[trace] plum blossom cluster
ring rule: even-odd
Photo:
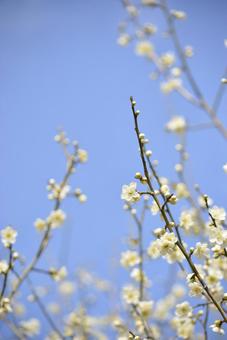
[[[209,104],[196,81],[190,66],[190,60],[194,55],[194,48],[189,44],[182,44],[178,32],[182,24],[188,19],[185,11],[177,9],[171,9],[167,0],[143,1],[127,0],[122,1],[126,13],[125,18],[119,25],[119,36],[117,41],[119,45],[123,47],[132,45],[136,55],[145,59],[150,65],[150,79],[158,81],[161,92],[166,95],[169,95],[176,92],[184,99],[204,113],[210,119],[210,124],[204,123],[196,125],[197,130],[206,128],[215,127],[222,136],[227,140],[227,129],[216,115],[219,108],[226,83],[227,74],[225,69],[218,85],[217,93],[215,94],[213,104]],[[167,129],[172,132],[181,132],[186,129],[192,131],[195,127],[190,126],[189,122],[186,123],[183,114],[179,115],[173,115],[173,119],[167,124]],[[158,20],[160,13],[164,20],[164,25],[161,20]],[[226,39],[224,39],[224,48],[226,48]],[[163,53],[163,44],[167,46]],[[223,169],[227,169],[224,164]]]
[[[139,127],[139,110],[136,110],[136,101],[131,97],[131,105],[141,161],[143,171],[135,173],[135,181],[127,185],[123,185],[121,197],[124,201],[124,209],[128,211],[135,224],[136,230],[127,243],[130,248],[121,253],[120,264],[129,271],[130,282],[125,285],[122,290],[122,299],[133,321],[131,327],[134,338],[143,339],[164,339],[173,334],[182,339],[208,339],[209,329],[221,335],[225,334],[225,326],[227,322],[227,309],[225,287],[227,264],[226,212],[224,208],[214,204],[212,199],[207,195],[202,193],[198,185],[196,185],[197,201],[194,200],[184,177],[184,162],[186,158],[183,146],[177,145],[176,149],[180,154],[182,170],[176,169],[177,179],[173,182],[164,177],[159,176],[157,162],[152,160],[152,151],[147,153],[149,141],[141,131]],[[156,300],[158,288],[151,282],[152,272],[152,266],[155,273],[155,261],[164,261],[171,266],[175,274],[169,278],[167,293],[160,300]],[[186,125],[183,119],[175,120],[167,124],[167,129],[177,133],[184,133]],[[144,223],[145,217],[154,218],[154,226],[151,231],[153,235],[151,241],[147,236],[147,227],[153,224],[151,219],[148,225]],[[126,327],[122,327],[119,335],[125,334]],[[164,326],[165,330],[160,325]]]
[[[179,10],[169,10],[164,1],[160,1],[140,1],[140,3],[133,1],[123,1],[124,6],[127,14],[126,18],[119,26],[119,33],[118,44],[123,47],[133,43],[135,52],[138,56],[142,57],[152,64],[152,71],[150,75],[151,79],[159,79],[161,91],[166,94],[176,91],[185,96],[189,94],[188,93],[183,84],[183,77],[184,70],[176,53],[168,49],[164,52],[159,52],[159,46],[155,45],[154,41],[157,36],[163,36],[170,39],[172,30],[159,27],[155,24],[155,15],[157,11],[161,11],[165,17],[167,15],[172,28],[176,21],[181,21],[186,19],[186,12]],[[183,54],[184,58],[191,58],[194,54],[192,46],[186,45],[183,50]],[[154,18],[154,22],[148,22],[143,19],[148,11]]]
[[[122,193],[128,187],[123,185],[121,198],[125,200],[124,207],[130,214],[135,223],[137,232],[128,243],[132,250],[125,250],[121,259],[121,264],[126,268],[131,271],[130,276],[134,282],[134,286],[130,285],[129,292],[133,302],[129,302],[135,322],[131,335],[133,339],[138,338],[165,339],[171,337],[171,329],[178,338],[189,339],[208,339],[209,330],[222,335],[225,333],[227,319],[226,296],[226,268],[227,264],[226,231],[226,211],[196,185],[192,188],[188,183],[186,172],[189,155],[187,150],[188,134],[202,129],[213,128],[226,140],[227,136],[227,130],[218,116],[218,112],[224,93],[227,75],[225,70],[215,93],[213,103],[209,104],[195,78],[190,66],[190,60],[194,55],[193,47],[187,44],[183,45],[179,37],[177,27],[181,27],[183,21],[187,20],[187,14],[181,10],[169,8],[168,1],[164,0],[139,1],[125,0],[123,4],[126,12],[125,20],[119,24],[119,33],[118,44],[123,47],[132,45],[136,55],[145,59],[150,66],[150,79],[158,81],[161,92],[165,95],[169,95],[175,92],[192,105],[191,113],[195,107],[208,117],[209,122],[192,125],[190,117],[183,106],[179,112],[173,114],[165,125],[165,130],[179,140],[175,147],[180,159],[174,166],[176,177],[173,181],[159,175],[157,168],[158,162],[153,159],[153,151],[147,149],[149,140],[139,128],[138,118],[140,111],[135,108],[136,104],[135,100],[131,99],[136,135],[139,147],[139,154],[143,171],[136,172],[133,184],[136,201],[131,200]],[[141,330],[137,325],[137,320],[139,316],[138,304],[145,296],[149,299],[150,292],[157,292],[153,286],[147,294],[148,275],[144,271],[149,269],[150,260],[155,269],[155,261],[166,261],[176,273],[170,283],[174,285],[176,280],[181,281],[185,291],[178,299],[185,299],[170,306],[167,301],[163,308],[165,317],[156,318],[157,314],[153,312],[151,320],[140,319],[143,326]],[[149,213],[153,216],[152,239],[147,244],[147,227],[144,221]],[[157,27],[156,13],[160,12],[164,19],[164,23]],[[154,319],[159,330],[157,335],[153,329]],[[163,334],[160,325],[165,320],[163,324],[168,332]],[[133,270],[138,272],[138,281],[134,281]],[[159,42],[162,38],[167,50],[163,52],[163,43],[159,47]],[[223,164],[223,171],[227,174],[227,164]],[[137,262],[133,262],[137,248]],[[128,260],[131,253],[132,262]],[[135,263],[131,267],[128,263]],[[223,46],[226,47],[226,39]]]
[[[8,334],[10,330],[16,338],[23,339],[37,337],[42,337],[42,334],[48,335],[38,317],[31,316],[27,317],[26,306],[26,299],[38,307],[42,316],[51,329],[50,334],[44,339],[64,339],[75,334],[98,334],[97,339],[102,333],[101,328],[105,326],[105,322],[101,325],[94,317],[90,316],[85,303],[76,306],[59,303],[60,299],[71,299],[76,293],[77,286],[82,284],[87,286],[86,275],[85,271],[70,277],[67,270],[66,266],[62,266],[56,267],[50,264],[49,268],[42,268],[39,265],[46,252],[51,239],[54,235],[54,229],[58,228],[63,225],[66,219],[66,212],[63,210],[62,203],[66,198],[73,197],[83,204],[86,200],[86,196],[80,188],[71,189],[70,180],[77,167],[88,160],[88,155],[86,151],[80,148],[78,142],[69,140],[64,131],[60,131],[55,137],[55,141],[61,145],[66,159],[66,170],[62,180],[59,182],[53,179],[49,179],[47,187],[48,195],[48,199],[53,201],[53,207],[49,213],[45,218],[38,217],[34,223],[35,228],[41,233],[41,238],[32,258],[26,261],[23,254],[18,252],[16,243],[17,239],[21,237],[22,232],[17,230],[14,226],[9,225],[0,229],[0,236],[2,247],[6,250],[2,252],[0,263],[0,277],[1,281],[0,294],[0,318],[4,321],[3,326],[3,333]],[[43,286],[38,286],[33,283],[34,276],[38,274],[49,277],[52,282],[51,290],[45,282]],[[99,291],[109,290],[109,286],[99,279],[95,279],[90,275],[90,284],[95,284]],[[25,284],[29,286],[30,294],[24,297],[21,293]],[[63,320],[62,326],[58,324],[54,317],[59,315],[61,312]],[[47,304],[46,296],[52,294],[53,302]],[[57,290],[54,297],[53,290]]]
[[[127,273],[127,280],[119,293],[113,285],[90,272],[80,268],[71,273],[65,264],[49,263],[49,256],[44,256],[53,237],[57,237],[57,229],[64,226],[68,215],[63,207],[63,202],[71,197],[82,203],[86,203],[87,197],[80,187],[73,188],[71,178],[78,166],[88,161],[88,152],[80,147],[78,141],[70,141],[65,131],[60,130],[54,139],[62,148],[66,162],[66,170],[62,180],[50,179],[47,184],[48,199],[53,206],[49,212],[37,218],[34,222],[35,229],[39,232],[40,241],[32,259],[25,260],[25,254],[18,251],[19,246],[17,242],[23,235],[22,230],[10,225],[1,228],[0,235],[2,245],[0,263],[0,318],[2,322],[1,331],[5,338],[16,338],[20,339],[37,338],[48,340],[70,339],[77,340],[106,340],[112,338],[120,340],[162,340],[166,339],[207,340],[212,332],[213,336],[226,334],[227,314],[227,294],[226,290],[227,270],[227,221],[225,208],[201,190],[197,183],[193,190],[188,183],[185,171],[189,157],[186,140],[190,131],[213,127],[227,140],[227,131],[218,117],[217,113],[227,80],[227,73],[222,76],[213,105],[208,103],[195,80],[190,67],[190,60],[194,55],[194,48],[189,44],[181,45],[176,26],[187,19],[187,13],[178,9],[170,9],[166,0],[122,0],[126,12],[126,20],[119,25],[118,45],[122,46],[133,45],[136,55],[150,63],[151,69],[150,79],[158,81],[161,92],[166,95],[176,93],[195,107],[207,115],[209,122],[192,126],[183,109],[179,113],[174,113],[166,123],[165,130],[177,139],[176,149],[178,160],[174,166],[175,180],[159,175],[158,161],[154,159],[149,140],[144,132],[140,130],[140,112],[136,107],[136,101],[131,97],[131,105],[141,166],[129,183],[122,186],[121,198],[124,202],[124,209],[129,215],[134,227],[126,240],[124,249],[119,258],[119,263]],[[165,27],[157,27],[155,20],[156,11],[160,11],[165,20]],[[100,301],[108,307],[108,311],[101,316],[94,309]],[[173,43],[162,51],[157,41],[159,36]],[[143,21],[148,12],[152,22]],[[227,174],[227,162],[223,167],[223,171]],[[28,291],[22,291],[26,284]],[[117,302],[110,305],[111,300]],[[227,46],[226,38],[223,45]],[[36,307],[39,311],[33,313]]]

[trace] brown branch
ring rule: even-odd
[[[6,273],[4,273],[4,276],[3,283],[0,295],[0,302],[4,296],[5,291],[7,286],[7,283],[10,271],[12,268],[13,254],[12,245],[10,245],[9,248],[9,254],[8,267]]]
[[[180,249],[186,260],[189,266],[203,288],[205,293],[207,294],[209,298],[213,303],[223,318],[223,322],[227,323],[227,317],[222,307],[215,298],[210,291],[207,285],[203,279],[192,261],[183,244],[179,239],[177,234],[178,240],[176,243],[177,247]],[[140,132],[138,122],[138,114],[135,108],[136,103],[131,96],[130,98],[132,111],[134,119],[134,126],[140,151],[140,157],[142,162],[145,178],[146,176],[148,187],[153,193],[154,191],[150,178],[144,153],[143,145],[140,138]],[[157,196],[155,194],[154,199],[165,222],[167,229],[172,233],[172,228],[170,227],[170,223],[167,215],[165,211],[161,209],[161,205]]]

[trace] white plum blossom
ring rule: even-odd
[[[185,339],[192,339],[195,326],[195,323],[191,318],[181,319],[177,317],[175,317],[172,321],[172,325],[174,329],[176,329],[177,334],[180,338]]]
[[[226,213],[225,209],[220,207],[214,206],[214,207],[209,209],[209,211],[215,221],[220,222],[220,223],[225,221],[226,217]]]
[[[57,135],[56,134],[54,138],[55,142],[59,143],[60,144],[65,145],[69,144],[69,140],[66,135],[65,131],[59,131],[59,132]]]
[[[44,231],[46,229],[47,225],[47,224],[46,220],[39,218],[37,218],[34,223],[35,228],[39,231]]]
[[[181,303],[176,305],[176,310],[175,312],[176,316],[180,317],[181,318],[190,317],[192,314],[192,308],[188,301],[185,301]]]
[[[144,285],[147,287],[149,287],[151,284],[144,272],[140,272],[142,271],[137,267],[133,268],[130,274],[130,277],[136,281],[137,282],[141,282],[143,280]]]
[[[161,255],[164,255],[172,253],[176,246],[177,239],[174,233],[172,232],[170,233],[165,233],[162,237],[161,235],[160,242],[160,251]]]
[[[138,306],[139,310],[141,314],[144,318],[148,318],[151,314],[153,310],[154,302],[155,301],[139,301]]]
[[[182,262],[184,260],[184,256],[180,249],[176,246],[175,246],[173,250],[169,253],[165,255],[165,258],[167,262],[171,264],[175,262],[181,263],[179,262]]]
[[[69,185],[65,184],[67,185],[62,186],[61,184],[57,184],[54,180],[48,182],[50,183],[47,185],[47,189],[50,193],[48,195],[48,199],[53,200],[61,200],[65,199],[68,194],[69,194],[70,190],[71,189]]]
[[[81,163],[84,163],[88,161],[88,155],[87,151],[83,149],[79,149],[78,152],[78,158]]]
[[[58,209],[51,212],[47,219],[48,224],[52,227],[50,228],[56,228],[60,226],[64,223],[66,216],[66,214],[60,209]]]
[[[30,319],[25,321],[21,321],[20,323],[20,327],[25,335],[28,337],[32,337],[38,335],[39,335],[40,331],[40,323],[38,319],[32,318]]]
[[[208,257],[209,253],[209,251],[208,244],[206,243],[197,242],[194,250],[193,254],[200,259],[202,259]]]
[[[136,54],[140,55],[138,56],[143,56],[148,57],[152,56],[152,55],[154,48],[152,44],[148,41],[141,41],[137,43],[136,48]]]
[[[160,189],[161,193],[165,196],[169,196],[170,194],[170,190],[167,184],[162,184]]]
[[[117,40],[117,42],[120,46],[124,47],[124,46],[128,45],[129,41],[130,43],[131,38],[129,34],[123,33],[125,34],[121,34]]]
[[[154,241],[150,244],[147,250],[148,255],[153,259],[157,258],[161,256],[166,256],[167,261],[171,263],[177,261],[182,261],[183,259],[181,252],[177,249],[176,245],[177,239],[174,233],[172,232],[170,233],[164,233],[161,237]]]
[[[17,231],[10,226],[8,226],[1,230],[1,240],[4,246],[7,247],[11,246],[12,245],[16,242],[17,235]]]
[[[179,284],[175,284],[172,288],[172,292],[175,297],[177,298],[181,298],[185,295],[186,291],[184,286]]]
[[[167,123],[166,127],[167,131],[179,134],[184,133],[186,129],[187,125],[184,117],[182,116],[173,116],[169,122]]]
[[[158,239],[154,241],[152,241],[147,250],[148,255],[152,258],[154,259],[159,257],[161,256],[160,249],[160,240]]]
[[[186,185],[184,184],[186,183],[179,182],[181,183],[177,183],[174,187],[175,191],[176,191],[176,195],[179,199],[181,198],[185,198],[189,197],[189,192]]]
[[[59,292],[63,295],[68,296],[72,295],[75,291],[76,288],[74,282],[68,280],[64,280],[66,281],[62,281],[59,285],[58,288]]]
[[[5,274],[8,270],[9,267],[7,262],[5,260],[1,260],[0,263],[0,274]]]
[[[217,226],[219,227],[211,226],[209,228],[208,226],[208,231],[209,239],[211,243],[215,243],[219,245],[226,244],[227,242],[227,230],[223,229],[223,227]]]
[[[161,55],[160,60],[161,63],[163,67],[168,67],[172,66],[175,61],[175,57],[173,53],[172,52],[168,52],[166,53]]]
[[[161,91],[165,94],[168,94],[175,90],[179,89],[182,85],[182,82],[180,78],[175,78],[173,77],[168,80],[161,83],[160,87]],[[179,132],[178,131],[178,127],[176,130],[176,124],[172,124],[171,122],[170,128],[169,130],[167,125],[167,129],[170,133],[171,132],[180,133],[185,132],[180,128]],[[184,124],[179,124],[182,125]],[[178,122],[177,123],[178,125]]]
[[[189,288],[189,295],[193,297],[197,296],[201,296],[203,289],[200,283],[195,282],[191,282],[191,284],[190,282],[188,286]]]
[[[1,301],[0,302],[0,317],[1,317],[8,313],[12,312],[12,308],[9,298],[5,297],[2,297]]]
[[[194,219],[196,218],[195,211],[194,209],[190,209],[188,210],[184,210],[180,215],[180,226],[186,231],[190,231],[193,227],[195,223],[196,220]]]
[[[223,279],[223,275],[222,275],[221,271],[213,268],[208,268],[208,275],[206,277],[206,281],[209,286],[214,286],[219,283],[220,280]]]
[[[137,252],[136,251],[132,251],[128,250],[129,251],[126,251],[121,254],[121,258],[120,262],[122,266],[127,267],[131,267],[136,265],[140,262],[140,258]]]
[[[137,191],[136,189],[137,185],[135,182],[132,182],[128,185],[123,185],[122,189],[121,198],[121,199],[127,201],[125,202],[133,203],[139,200],[140,199],[140,195]]]
[[[139,291],[135,287],[131,285],[128,285],[123,287],[122,296],[124,301],[128,304],[136,304],[138,302],[139,298]]]

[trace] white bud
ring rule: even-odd
[[[151,150],[147,150],[145,154],[146,154],[147,157],[150,157],[152,155],[152,151]]]
[[[183,167],[182,164],[179,163],[175,165],[175,171],[178,172],[182,172],[183,171]]]
[[[175,147],[176,151],[180,152],[181,151],[183,150],[183,145],[181,144],[176,144]]]
[[[144,133],[140,133],[139,136],[140,139],[144,139],[145,138],[145,134]]]

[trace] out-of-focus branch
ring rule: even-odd
[[[189,66],[182,47],[179,39],[177,31],[175,27],[174,21],[174,17],[172,16],[167,4],[167,0],[161,0],[160,7],[165,17],[168,27],[169,34],[172,38],[175,49],[181,62],[182,68],[194,93],[196,97],[197,101],[191,98],[188,100],[202,109],[207,113],[213,124],[224,138],[227,139],[227,130],[217,116],[216,108],[217,110],[224,92],[223,84],[220,84],[219,90],[218,90],[212,107],[208,104],[203,95],[197,83]]]
[[[48,223],[47,228],[43,236],[37,251],[34,257],[28,266],[24,270],[20,277],[15,284],[10,294],[9,293],[9,298],[12,299],[18,290],[21,285],[36,265],[42,255],[48,244],[51,232],[51,223]],[[67,184],[76,163],[75,154],[73,154],[70,159],[69,165],[68,166],[67,171],[61,183],[58,197],[56,200],[55,205],[53,210],[55,211],[59,209],[61,205],[61,198],[60,200],[61,193],[66,184]]]

